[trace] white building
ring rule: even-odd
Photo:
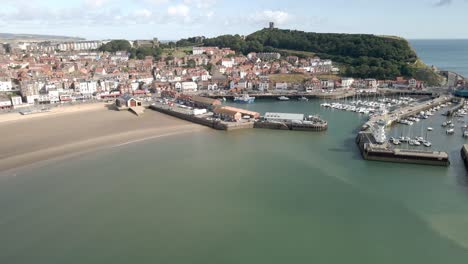
[[[0,80],[0,92],[8,92],[13,90],[13,86],[11,80]]]
[[[205,53],[205,48],[203,47],[193,47],[193,55],[201,55]]]
[[[343,78],[341,81],[341,87],[344,88],[348,89],[349,88],[353,85],[354,81],[354,79],[352,78]]]
[[[223,59],[222,62],[222,66],[226,67],[227,68],[232,68],[234,65],[234,60],[232,59]]]
[[[288,88],[288,83],[276,83],[275,87],[277,91],[278,90],[287,90]]]
[[[322,90],[323,89],[331,89],[335,88],[335,84],[333,80],[323,79],[319,81],[321,81]]]
[[[261,91],[265,91],[269,90],[269,83],[267,82],[260,82],[258,85],[258,90]]]
[[[179,92],[196,92],[198,89],[198,85],[194,82],[181,82],[183,83],[177,82],[175,85],[176,90]]]
[[[76,91],[84,95],[85,94],[89,95],[94,93],[97,92],[97,82],[93,81],[80,81],[75,87]]]
[[[15,96],[11,97],[11,100],[13,107],[18,106],[23,104],[22,99],[20,96]]]
[[[219,88],[217,84],[215,83],[213,84],[208,84],[208,90],[213,90],[214,91],[219,90]]]
[[[10,108],[12,107],[12,103],[10,99],[11,98],[6,97],[2,97],[4,96],[0,97],[0,109],[5,109]]]

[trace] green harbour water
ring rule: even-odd
[[[428,121],[434,127],[433,142],[436,147],[450,152],[452,165],[448,168],[363,161],[354,142],[355,134],[365,120],[364,116],[346,112],[320,109],[320,101],[294,102],[259,101],[246,107],[258,111],[318,113],[330,123],[329,131],[321,133],[263,130],[248,130],[225,133],[211,130],[152,140],[104,150],[30,169],[19,170],[0,177],[0,263],[256,263],[451,263],[468,263],[468,188],[467,173],[458,153],[464,140],[459,135],[445,137],[439,123],[445,118],[439,115]],[[399,134],[403,127],[396,127],[388,134]]]

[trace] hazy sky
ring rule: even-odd
[[[79,36],[91,39],[123,38],[132,39],[145,39],[155,37],[164,40],[169,40],[198,35],[212,36],[231,33],[247,34],[266,26],[269,21],[275,21],[278,27],[317,32],[367,33],[387,35],[395,35],[411,38],[468,38],[468,0],[291,0],[283,1],[261,0],[0,0],[0,33],[28,33]]]

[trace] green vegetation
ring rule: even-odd
[[[109,52],[126,51],[130,51],[131,47],[132,48],[130,43],[126,40],[114,40],[102,45],[99,49],[100,51]]]
[[[202,46],[203,44],[204,39],[205,41],[205,37],[191,37],[193,38],[182,39],[176,42],[175,45],[178,47],[185,47]]]
[[[417,64],[417,55],[405,39],[394,37],[384,37],[372,35],[352,34],[307,33],[302,31],[271,29],[265,29],[256,32],[244,38],[238,35],[225,35],[204,40],[204,46],[211,46],[228,47],[238,52],[246,54],[250,52],[277,52],[288,55],[294,55],[302,57],[316,55],[323,59],[331,59],[341,67],[341,73],[346,76],[362,78],[393,79],[398,76],[417,77],[417,73],[421,71],[421,66]],[[425,74],[421,75],[424,81],[436,79],[437,75],[431,71],[424,70]]]
[[[296,56],[300,58],[308,58],[315,57],[316,55],[315,53],[306,51],[298,51],[283,49],[279,49],[278,51],[280,52],[282,56]]]
[[[163,47],[162,54],[163,57],[172,56],[178,58],[182,58],[186,56],[187,54],[191,54],[192,52],[192,46],[188,47],[177,47],[173,46],[175,47]]]
[[[126,40],[114,40],[100,47],[99,50],[105,52],[112,52],[125,51],[130,53],[130,58],[133,59],[143,59],[148,56],[152,56],[155,60],[160,58],[162,53],[162,49],[157,47],[158,48],[142,47],[136,48],[132,48],[131,44]]]
[[[311,78],[310,77],[309,75],[301,74],[275,74],[269,76],[270,80],[274,82],[278,82],[297,83],[302,83],[307,80]]]

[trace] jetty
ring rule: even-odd
[[[450,117],[451,116],[455,113],[460,109],[464,107],[465,101],[465,99],[464,98],[460,98],[456,106],[455,106],[447,111],[445,115]]]
[[[254,122],[251,120],[244,120],[241,122],[232,122],[224,121],[218,118],[216,118],[211,114],[206,113],[204,114],[197,114],[197,111],[190,110],[177,107],[160,103],[155,103],[148,107],[152,110],[168,115],[187,121],[194,123],[212,128],[218,130],[223,130],[227,131],[243,129],[250,129],[254,127]]]
[[[255,122],[254,128],[269,129],[287,130],[306,131],[317,132],[326,131],[328,128],[328,123],[324,120],[317,116],[312,115],[305,117],[304,114],[275,113],[266,113],[265,116]]]
[[[430,151],[408,150],[395,148],[387,143],[382,144],[378,144],[375,139],[373,134],[370,132],[360,132],[356,138],[356,142],[364,159],[366,160],[399,163],[418,164],[422,165],[445,166],[450,166],[449,156],[448,152]]]
[[[422,102],[417,105],[400,108],[390,113],[383,115],[377,116],[373,116],[367,123],[363,125],[362,130],[365,131],[374,124],[378,122],[385,121],[386,126],[390,126],[398,122],[411,116],[418,115],[420,112],[428,110],[439,105],[443,104],[452,100],[451,95],[446,97],[442,97],[436,98],[427,102]]]

